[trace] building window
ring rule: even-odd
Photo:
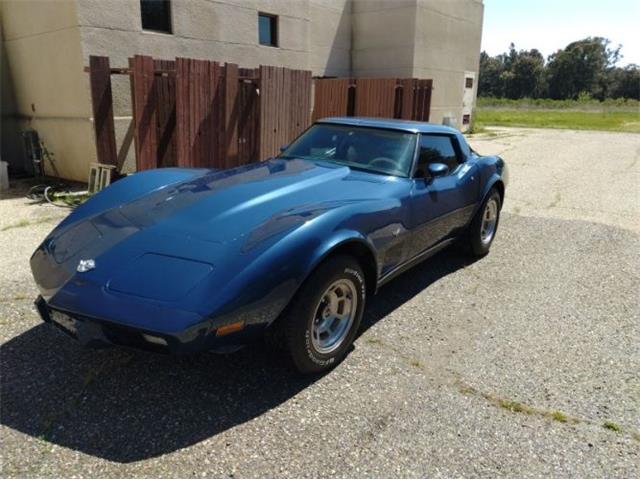
[[[278,16],[263,13],[259,13],[259,20],[258,24],[259,36],[259,43],[262,45],[276,47],[278,46]]]
[[[473,78],[471,77],[466,77],[465,80],[465,88],[473,88]]]
[[[142,26],[143,30],[147,30],[168,33],[172,33],[171,22],[171,11],[170,0],[140,0]]]

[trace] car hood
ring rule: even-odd
[[[139,228],[161,225],[166,234],[187,235],[201,240],[222,243],[232,242],[253,232],[257,228],[265,231],[265,222],[288,223],[308,219],[323,211],[351,203],[380,197],[380,185],[390,181],[390,177],[351,170],[347,167],[326,163],[317,163],[301,160],[287,160],[276,159],[225,171],[211,172],[196,178],[166,187],[118,208],[118,214],[125,218],[130,225]]]
[[[295,228],[330,210],[383,197],[380,186],[392,182],[395,178],[358,171],[339,165],[298,160],[274,159],[225,171],[207,171],[201,175],[160,188],[136,199],[74,222],[61,224],[45,240],[39,249],[59,265],[66,265],[67,276],[74,270],[80,258],[96,258],[114,249],[119,263],[151,251],[208,261],[216,261],[223,256],[254,250],[266,241]],[[212,243],[219,244],[218,248],[205,247]],[[62,282],[54,281],[56,287]]]

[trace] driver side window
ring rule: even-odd
[[[442,163],[448,166],[449,173],[453,172],[461,162],[457,147],[452,137],[448,135],[435,135],[421,134],[420,151],[416,172],[416,177],[423,177],[428,176],[428,168],[429,164],[438,163]]]

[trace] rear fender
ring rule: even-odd
[[[490,160],[490,164],[483,166],[481,177],[482,181],[479,201],[476,207],[476,212],[480,207],[489,193],[494,187],[498,187],[503,198],[508,179],[508,171],[505,163],[502,158],[495,156],[497,157],[488,157]]]
[[[485,184],[484,188],[482,192],[480,205],[492,189],[498,185],[501,188],[505,188],[501,178],[497,174],[493,174]]]

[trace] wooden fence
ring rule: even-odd
[[[256,69],[239,68],[237,64],[182,58],[171,60],[156,60],[147,56],[136,56],[130,59],[128,68],[110,68],[108,58],[91,56],[89,68],[98,162],[119,166],[115,138],[110,74],[126,74],[130,77],[132,97],[132,126],[137,170],[168,166],[227,168],[248,163],[277,154],[280,146],[296,136],[310,124],[311,72],[264,66]]]
[[[128,68],[111,68],[107,57],[91,56],[88,69],[90,80],[98,162],[115,166],[120,170],[125,157],[116,147],[111,86],[111,74],[129,75],[132,99],[132,122],[127,137],[133,137],[137,170],[170,166],[227,168],[263,159],[277,154],[281,145],[288,143],[309,126],[311,118],[312,80],[311,72],[264,65],[254,69],[240,68],[236,64],[184,58],[164,61],[138,55],[129,59]],[[352,115],[428,120],[432,80],[404,79],[315,79],[313,118]]]
[[[372,79],[365,78],[361,79],[315,79],[315,90],[313,120],[330,116],[365,116],[395,118],[423,121],[429,121],[432,84],[432,79],[394,79],[378,78]]]

